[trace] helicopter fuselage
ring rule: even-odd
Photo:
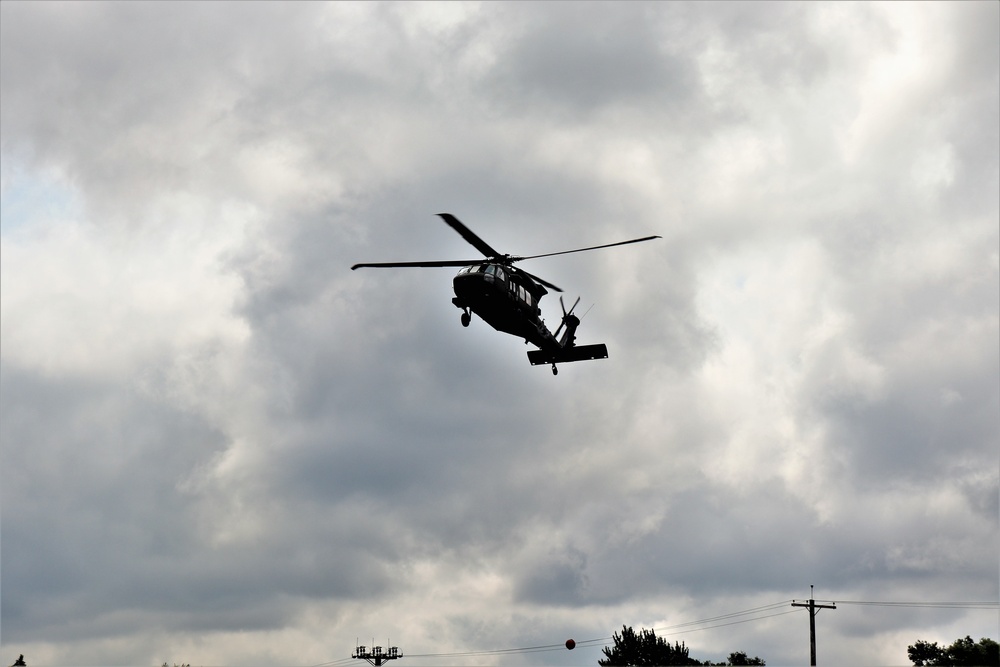
[[[546,291],[510,267],[499,264],[485,262],[480,264],[465,267],[453,278],[453,285],[456,296],[452,299],[453,304],[464,311],[474,313],[497,330],[523,339],[543,350],[559,350],[562,345],[549,330],[541,318],[538,300]],[[467,324],[468,320],[463,318],[463,323]]]

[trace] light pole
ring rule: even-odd
[[[403,657],[397,647],[392,647],[383,652],[382,646],[373,646],[370,652],[364,646],[357,646],[351,657],[354,659],[361,659],[365,660],[374,667],[380,667],[385,661],[398,659]]]

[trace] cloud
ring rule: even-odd
[[[3,647],[42,662],[320,663],[348,656],[352,641],[388,638],[409,655],[462,652],[482,664],[575,664],[599,659],[600,640],[623,625],[666,627],[719,616],[804,597],[807,583],[838,599],[934,601],[996,598],[998,372],[997,43],[996,5],[776,6],[696,4],[460,5],[37,5],[2,3],[3,187],[0,414],[3,466]],[[607,342],[610,359],[566,366],[558,377],[527,364],[524,344],[476,320],[465,330],[451,301],[449,270],[349,271],[359,261],[473,258],[478,253],[433,214],[450,211],[503,253],[542,253],[656,234],[663,239],[625,248],[535,260],[525,267],[582,297],[580,342]],[[991,634],[984,611],[841,608],[823,617],[823,658],[842,663],[899,664],[909,642]],[[701,660],[741,649],[777,665],[802,660],[805,622],[800,613],[680,636]],[[560,644],[573,635],[577,650],[493,655],[479,651]],[[558,320],[556,293],[541,302],[550,327]]]

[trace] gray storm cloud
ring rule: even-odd
[[[826,599],[882,601],[998,601],[999,250],[998,11],[996,3],[758,5],[745,3],[317,4],[30,3],[0,2],[2,173],[0,420],[2,467],[2,649],[50,664],[318,664],[348,658],[355,642],[390,641],[410,655],[560,645],[573,633],[576,650],[471,657],[483,664],[595,664],[604,638],[624,625],[666,627],[805,597],[809,583]],[[465,258],[472,249],[434,215],[448,210],[504,253],[543,253],[658,233],[658,242],[536,261],[526,268],[582,297],[580,342],[607,342],[611,358],[569,366],[557,377],[527,364],[524,345],[477,320],[465,330],[451,302],[450,269],[351,272],[355,262]],[[822,616],[822,659],[833,664],[903,664],[907,643],[996,635],[996,610],[843,607]],[[742,650],[778,665],[802,662],[808,648],[807,621],[797,613],[677,637],[701,660]],[[555,294],[540,303],[550,327],[559,321]]]

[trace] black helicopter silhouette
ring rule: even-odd
[[[461,318],[463,326],[469,326],[473,312],[498,331],[519,337],[539,348],[527,353],[531,365],[552,364],[553,375],[559,373],[556,364],[608,357],[606,344],[575,346],[576,331],[581,320],[572,313],[580,299],[567,311],[561,297],[560,302],[563,313],[560,325],[553,334],[542,321],[538,302],[547,292],[546,287],[561,293],[561,288],[513,265],[524,260],[586,251],[647,241],[662,237],[650,236],[614,243],[530,256],[515,256],[498,252],[451,214],[441,212],[440,217],[469,243],[483,254],[485,259],[403,262],[359,263],[350,268],[449,267],[463,267],[453,279],[455,295],[451,302],[463,311]]]

